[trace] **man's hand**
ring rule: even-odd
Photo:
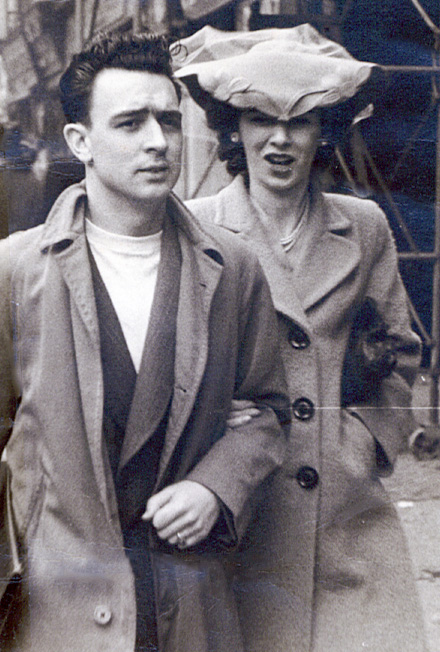
[[[250,422],[254,418],[260,416],[260,411],[254,402],[247,400],[232,400],[231,404],[231,408],[226,422],[228,427],[233,428],[237,428]]]
[[[176,545],[181,549],[195,545],[208,536],[220,513],[220,503],[216,495],[204,486],[196,482],[185,480],[169,486],[151,497],[147,503],[147,508],[142,517],[143,520],[151,521],[161,539],[166,540],[172,545]]]

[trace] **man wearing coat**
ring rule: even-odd
[[[285,386],[277,348],[276,323],[268,289],[257,260],[233,237],[214,226],[201,227],[171,192],[179,173],[182,140],[178,89],[171,75],[168,48],[160,37],[103,37],[74,58],[60,83],[63,107],[68,122],[63,133],[72,152],[86,167],[85,181],[66,190],[56,202],[44,225],[16,234],[0,243],[1,308],[0,313],[0,442],[11,471],[12,506],[25,569],[19,619],[3,634],[2,649],[53,652],[121,652],[155,650],[162,652],[238,652],[242,649],[234,603],[228,590],[227,554],[246,529],[253,492],[283,459],[284,441],[281,424],[289,420]],[[252,399],[261,410],[259,418],[232,430],[226,423],[232,399]]]

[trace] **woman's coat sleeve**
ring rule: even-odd
[[[368,428],[380,446],[379,451],[386,454],[378,468],[386,473],[391,471],[398,453],[405,449],[408,437],[415,425],[411,412],[411,389],[420,361],[420,340],[411,327],[407,295],[398,268],[397,253],[393,237],[385,217],[381,210],[375,207],[376,225],[376,240],[374,246],[377,253],[370,274],[365,295],[375,300],[380,314],[388,326],[388,334],[395,342],[395,348],[397,355],[397,362],[391,374],[382,380],[380,389],[367,405],[349,406],[349,411],[355,414]],[[370,245],[364,242],[364,246]]]

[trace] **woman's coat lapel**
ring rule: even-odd
[[[242,178],[239,176],[211,201],[215,211],[212,221],[240,235],[257,254],[267,277],[276,309],[301,325],[306,331],[310,329],[306,315],[307,311],[321,301],[346,279],[358,267],[360,260],[360,250],[355,241],[350,239],[351,222],[333,205],[332,196],[313,193],[308,227],[304,241],[295,253],[297,257],[294,271],[271,232],[263,226],[257,212],[250,199]],[[195,200],[194,205],[199,201],[203,207],[204,200]],[[189,202],[190,210],[193,203]]]

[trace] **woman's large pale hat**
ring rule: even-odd
[[[375,64],[356,60],[340,45],[324,37],[308,23],[293,28],[260,30],[251,32],[224,32],[208,26],[191,36],[180,41],[174,56],[175,76],[185,82],[195,100],[204,108],[210,98],[230,105],[240,110],[255,109],[280,119],[289,119],[303,114],[316,108],[333,106],[353,97],[369,78]]]

